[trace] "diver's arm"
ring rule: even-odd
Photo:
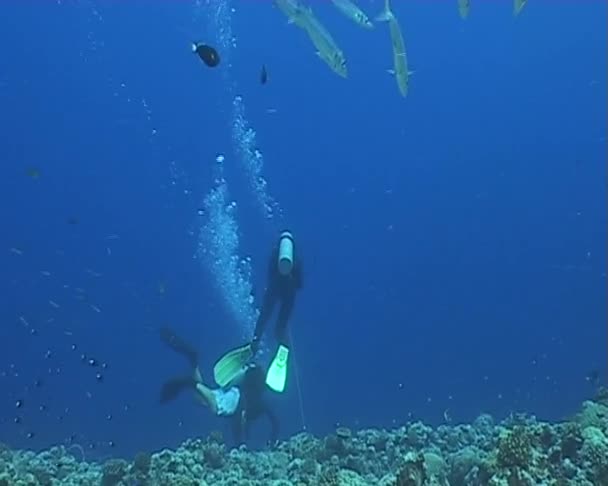
[[[253,343],[254,347],[258,345],[263,334],[267,323],[270,317],[278,299],[278,293],[277,280],[278,274],[276,262],[278,257],[278,255],[276,248],[271,254],[268,262],[267,277],[267,281],[262,304],[255,328],[253,338]]]
[[[253,337],[253,344],[257,345],[260,339],[263,334],[270,317],[277,301],[276,288],[270,281],[269,284],[265,291],[262,305],[256,324]]]

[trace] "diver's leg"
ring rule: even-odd
[[[179,396],[178,395],[187,389],[193,388],[196,384],[195,380],[190,376],[183,377],[176,377],[168,380],[162,385],[160,395],[160,403],[166,403],[175,399]]]
[[[217,414],[217,403],[215,395],[212,389],[211,389],[200,382],[196,384],[196,395],[198,400],[204,405],[209,407],[213,414]]]
[[[161,340],[172,349],[185,357],[193,368],[197,366],[198,356],[196,349],[184,340],[175,334],[175,332],[167,327],[161,327],[160,334]]]
[[[236,448],[244,443],[243,435],[244,437],[242,420],[239,414],[232,416],[232,424],[231,424],[233,439]]]

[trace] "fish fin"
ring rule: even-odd
[[[191,44],[191,49],[193,53],[197,51],[197,43],[193,42]]]
[[[375,21],[378,22],[387,22],[391,20],[391,13],[384,10],[375,17]]]
[[[387,22],[391,20],[394,16],[391,10],[389,0],[385,0],[385,3],[383,11],[378,14],[375,18],[375,21],[380,22]]]

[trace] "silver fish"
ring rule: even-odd
[[[302,4],[296,0],[273,0],[275,4],[288,19],[288,23],[292,23],[300,27],[305,29],[306,17],[308,14],[308,9]]]
[[[458,6],[460,17],[465,20],[468,16],[470,11],[470,0],[458,0]]]
[[[306,29],[310,38],[317,50],[317,54],[322,60],[326,62],[335,73],[344,78],[348,76],[347,66],[345,57],[342,51],[337,45],[331,34],[327,30],[314,15],[310,10],[306,24]]]
[[[523,9],[527,3],[527,0],[514,0],[513,4],[514,10],[514,15],[517,16]]]
[[[347,72],[346,61],[343,53],[325,27],[319,21],[315,16],[311,8],[301,3],[297,0],[273,0],[275,4],[288,18],[289,23],[292,23],[306,31],[317,50],[317,54],[323,61],[327,63],[332,70],[342,77],[347,77]]]
[[[393,51],[394,73],[398,86],[400,92],[403,97],[407,96],[408,88],[408,81],[409,73],[407,63],[407,56],[401,30],[397,19],[391,10],[390,5],[390,0],[385,0],[385,6],[383,12],[377,16],[376,20],[381,21],[388,22],[390,31]]]
[[[353,1],[349,0],[331,0],[338,10],[340,11],[347,17],[363,28],[370,29],[374,28],[373,24],[368,17]]]

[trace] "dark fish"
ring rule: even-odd
[[[26,169],[26,174],[33,179],[38,179],[40,176],[41,175],[39,169],[38,169],[34,167],[30,167]]]
[[[220,62],[220,57],[217,51],[213,47],[200,43],[192,43],[192,51],[197,54],[202,61],[209,67],[216,67]]]
[[[260,80],[261,84],[266,84],[268,80],[268,76],[267,71],[265,65],[262,65],[261,71],[260,74]]]

